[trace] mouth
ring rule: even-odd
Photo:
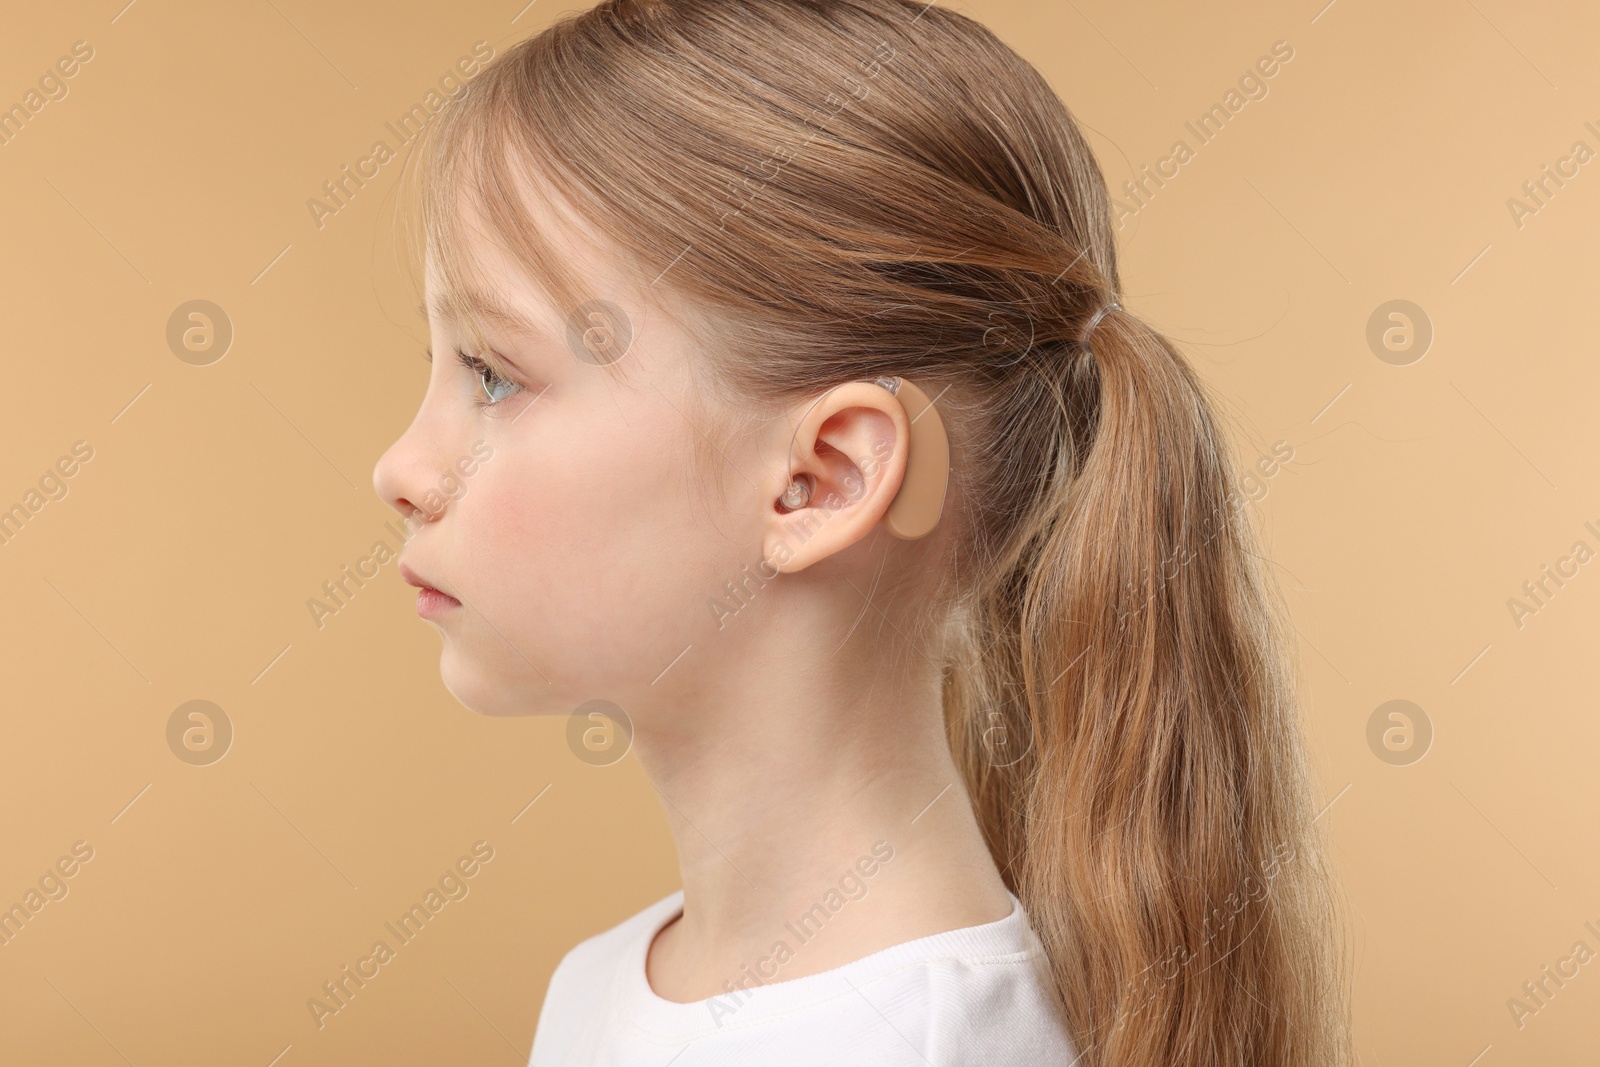
[[[403,580],[418,589],[417,602],[417,611],[420,616],[430,619],[443,615],[462,606],[458,599],[434,585],[427,579],[422,577],[402,562],[398,567]]]

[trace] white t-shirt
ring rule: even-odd
[[[701,1067],[750,1064],[759,1067],[1035,1067],[1073,1064],[1075,1048],[1051,1002],[1045,956],[1018,899],[1011,893],[1012,914],[997,921],[944,932],[892,946],[832,970],[763,984],[698,1002],[678,1003],[659,997],[648,984],[645,959],[656,933],[682,913],[681,889],[607,931],[583,941],[566,954],[553,975],[540,1013],[529,1067]]]

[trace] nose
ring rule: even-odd
[[[412,424],[380,457],[373,470],[373,484],[378,496],[404,517],[410,518],[414,515],[432,521],[442,515],[447,497],[439,491],[440,477],[436,462],[430,458],[442,454],[430,445],[422,424],[424,415],[420,412]]]

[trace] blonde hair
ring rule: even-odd
[[[447,292],[472,278],[458,210],[467,196],[492,236],[563,309],[591,298],[529,219],[515,178],[536,172],[697,330],[707,389],[751,410],[776,411],[843,381],[902,374],[939,399],[952,444],[951,523],[917,633],[942,660],[948,736],[994,859],[1043,941],[1083,1067],[1324,1066],[1352,1063],[1342,930],[1325,845],[1317,832],[1282,606],[1263,568],[1216,405],[1175,345],[1130,312],[1113,309],[1081,346],[1083,326],[1121,291],[1105,180],[1073,117],[1035,69],[969,17],[904,0],[608,0],[517,44],[478,75],[423,133],[421,222]]]

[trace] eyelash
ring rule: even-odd
[[[496,373],[485,361],[456,349],[455,353],[459,364],[477,375],[485,395],[473,395],[472,402],[479,408],[489,408],[505,402],[521,392],[524,387],[519,384]],[[490,381],[516,387],[512,393],[498,400],[488,399]]]

